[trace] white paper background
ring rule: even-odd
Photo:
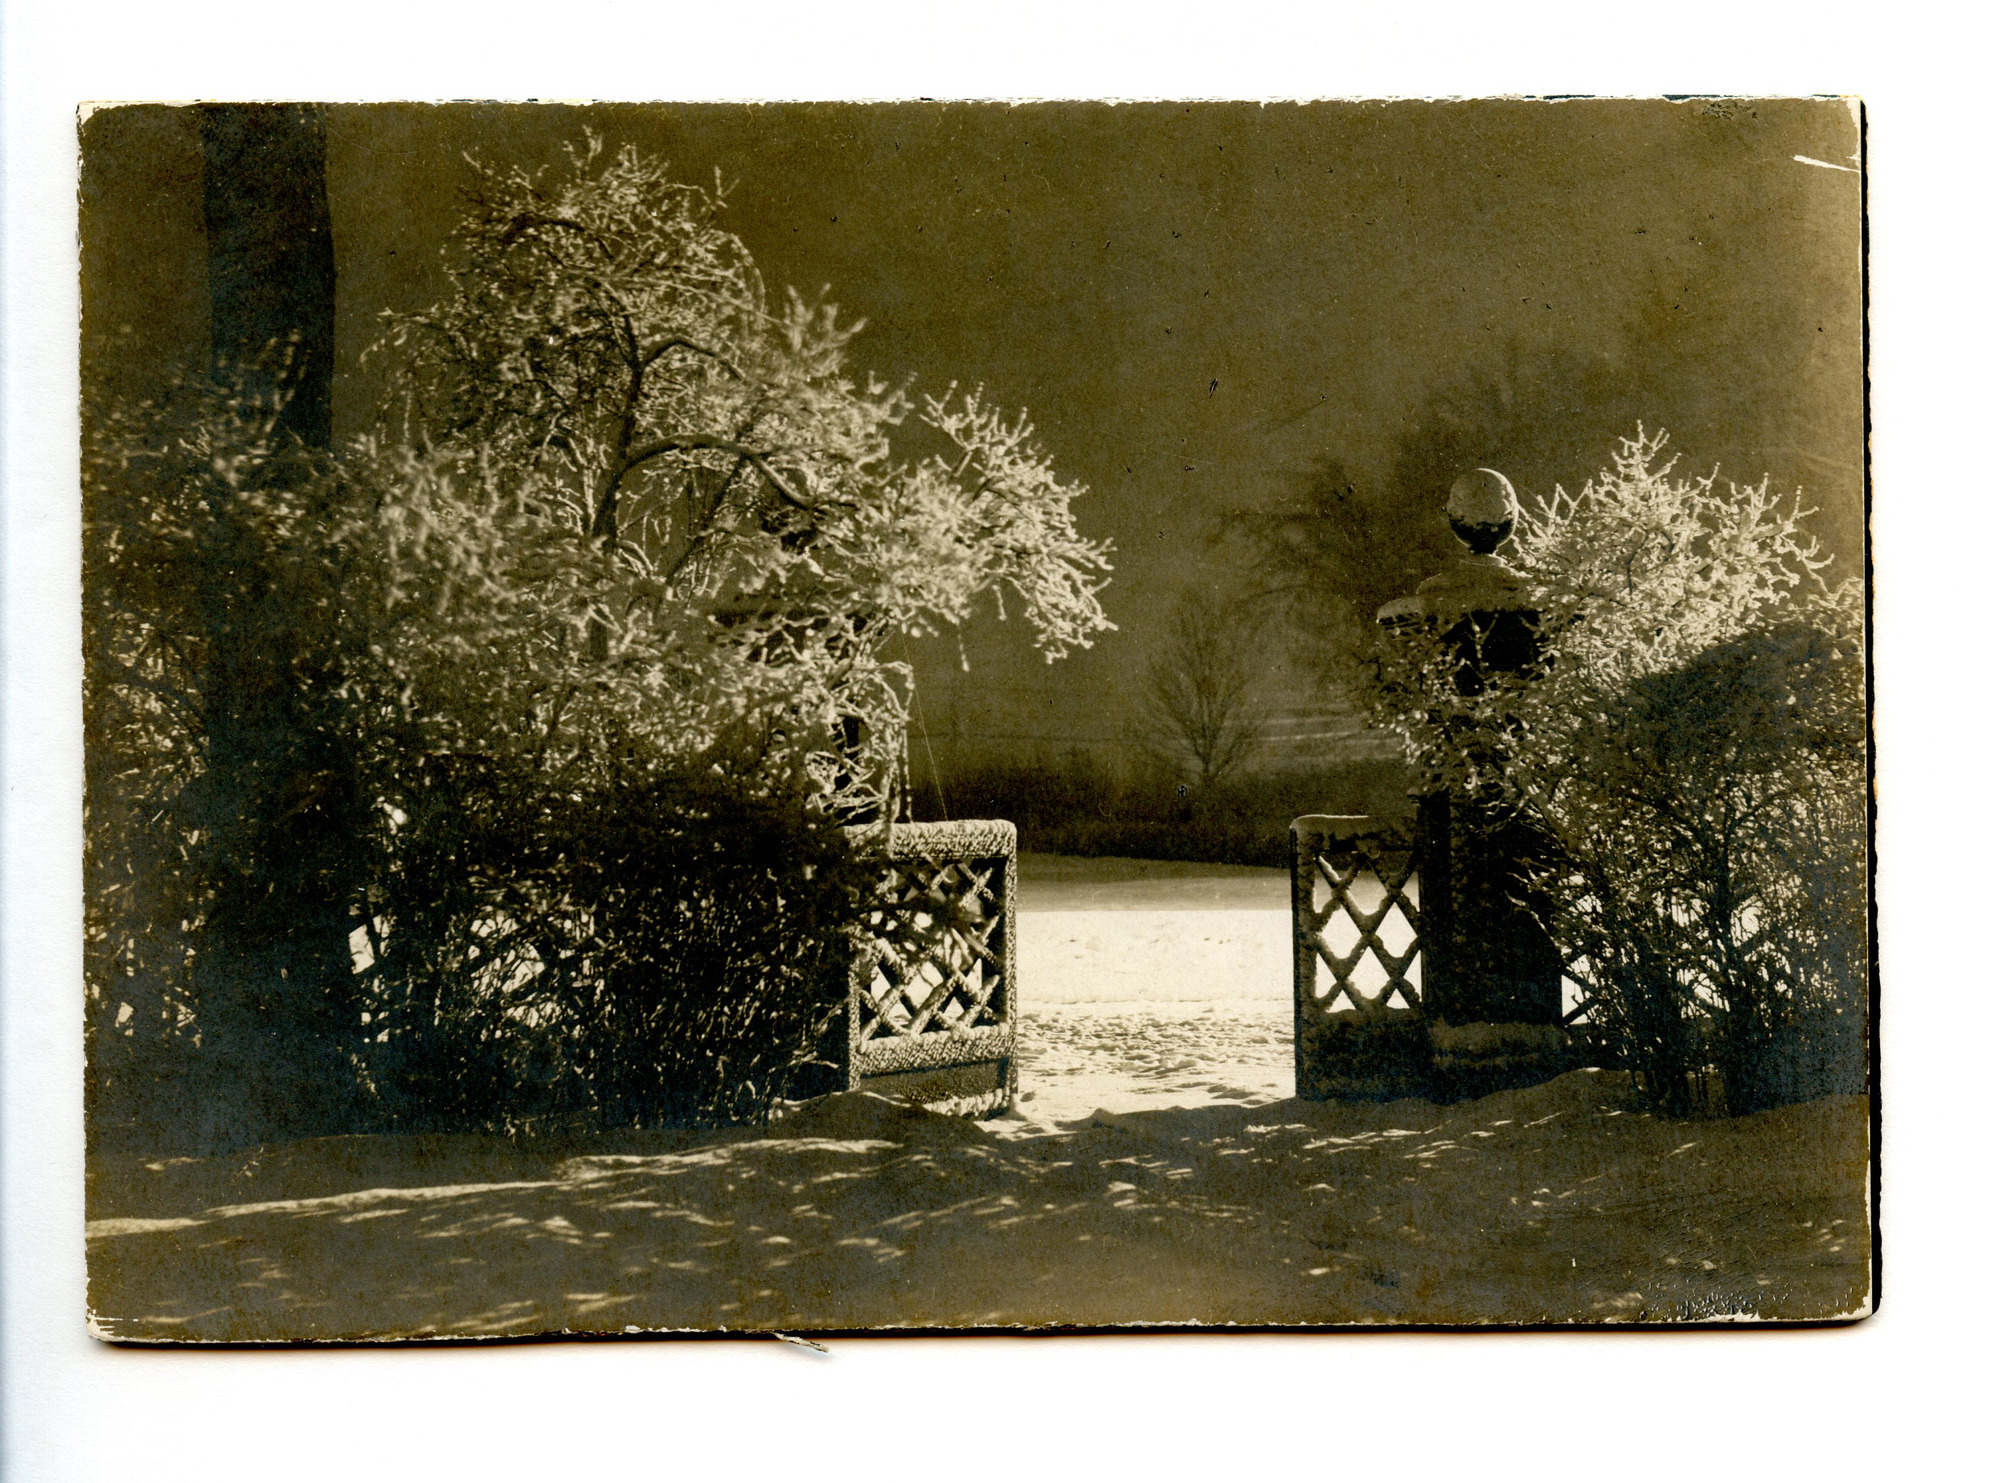
[[[1921,4],[1377,5],[1360,14],[1323,4],[993,4],[939,18],[927,4],[418,3],[257,4],[16,0],[4,10],[5,238],[4,939],[4,1270],[4,1462],[8,1479],[430,1478],[742,1472],[817,1478],[916,1472],[963,1477],[1377,1475],[1801,1477],[1874,1468],[1925,1478],[1977,1472],[1988,1396],[1994,1161],[1986,1085],[1996,1048],[1991,932],[1993,569],[1993,195],[2000,130],[1987,98],[1994,37],[1972,7]],[[112,1349],[84,1337],[81,1224],[74,104],[85,99],[240,98],[1471,95],[1576,91],[1861,92],[1871,105],[1881,943],[1886,996],[1885,1310],[1856,1330],[1751,1334],[1078,1338],[1065,1340],[837,1341],[827,1357],[769,1342],[528,1345],[479,1349],[172,1353]]]

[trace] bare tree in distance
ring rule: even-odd
[[[1261,711],[1253,694],[1252,652],[1256,626],[1242,607],[1204,589],[1191,586],[1182,590],[1167,620],[1165,640],[1144,673],[1137,742],[1146,754],[1181,775],[1191,774],[1196,788],[1208,791],[1247,761],[1258,745]]]

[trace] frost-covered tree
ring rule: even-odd
[[[832,304],[769,291],[744,244],[723,225],[725,191],[676,182],[665,163],[629,147],[607,154],[594,135],[551,177],[475,163],[469,210],[444,250],[452,293],[425,312],[392,316],[380,347],[400,359],[392,428],[477,454],[498,485],[549,521],[617,556],[630,591],[601,594],[584,616],[588,658],[623,670],[652,664],[661,630],[692,614],[721,631],[706,654],[725,689],[767,690],[754,670],[778,668],[804,730],[820,737],[815,769],[826,787],[881,788],[902,735],[905,674],[878,658],[881,639],[963,622],[986,593],[1003,615],[1010,590],[1050,660],[1088,643],[1109,625],[1097,601],[1109,550],[1078,535],[1071,509],[1082,488],[1058,478],[1025,416],[1005,417],[978,393],[920,397],[848,369],[849,347],[863,323],[843,320]],[[558,697],[536,702],[545,725]]]

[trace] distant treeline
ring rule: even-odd
[[[942,770],[936,780],[920,776],[912,790],[911,811],[916,819],[995,817],[1015,822],[1023,851],[1283,867],[1289,859],[1289,822],[1303,813],[1401,814],[1411,811],[1408,770],[1398,758],[1337,759],[1317,766],[1274,768],[1238,776],[1205,790],[1154,772],[1115,768],[1094,753],[1078,750],[1054,757],[1043,755]]]

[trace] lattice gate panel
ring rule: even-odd
[[[1292,867],[1295,1009],[1302,1024],[1348,1011],[1369,1019],[1393,1010],[1419,1011],[1422,1007],[1423,948],[1419,882],[1419,851],[1414,841],[1385,820],[1366,816],[1304,816],[1292,824]]]
[[[868,920],[869,937],[855,963],[851,980],[848,1045],[848,1084],[960,1111],[996,1110],[1011,1104],[1017,1081],[1014,1053],[1016,831],[1006,820],[893,825],[888,842],[879,904]]]

